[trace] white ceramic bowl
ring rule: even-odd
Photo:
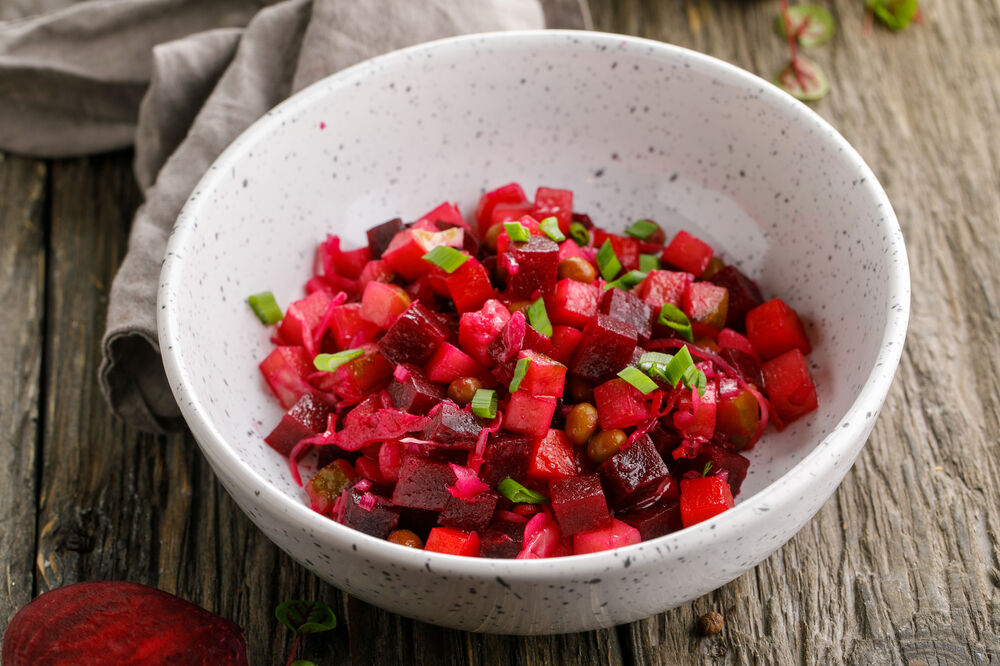
[[[669,609],[729,582],[788,541],[830,496],[854,461],[873,426],[900,357],[910,305],[908,267],[901,233],[889,202],[869,168],[839,134],[809,109],[761,79],[713,58],[662,43],[608,34],[552,31],[484,34],[433,42],[373,59],[320,82],[275,108],[240,137],[216,162],[194,191],[172,237],[161,277],[159,333],[167,375],[187,422],[223,485],[266,535],[305,566],[352,595],[409,617],[461,629],[508,633],[572,632],[632,621]],[[780,295],[805,318],[815,349],[810,358],[819,393],[820,409],[781,433],[770,430],[751,454],[751,468],[735,508],[706,522],[655,540],[604,553],[533,562],[463,558],[403,548],[352,530],[311,511],[282,459],[261,440],[282,414],[259,376],[257,364],[269,351],[268,333],[244,303],[248,294],[271,289],[283,305],[301,296],[317,242],[331,231],[361,245],[367,227],[398,215],[412,220],[444,200],[456,200],[469,212],[482,191],[510,181],[573,189],[576,209],[589,213],[599,225],[620,230],[640,216],[656,218],[670,233],[682,227],[697,233],[757,280],[768,296]]]

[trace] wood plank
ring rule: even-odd
[[[0,626],[4,626],[20,606],[31,599],[33,590],[34,537],[36,528],[36,475],[45,290],[44,278],[45,254],[44,214],[47,172],[44,162],[0,154],[0,300],[5,316],[0,317],[0,387],[3,404],[0,414],[0,532],[6,537],[0,540],[0,562],[3,568],[5,594],[0,594]]]
[[[995,10],[973,0],[924,4],[925,22],[896,35],[876,26],[868,35],[861,3],[853,0],[827,2],[838,22],[835,40],[808,53],[826,68],[834,86],[831,95],[814,106],[856,146],[885,185],[903,226],[912,267],[913,295],[909,340],[896,381],[865,451],[837,494],[795,539],[755,570],[690,605],[626,627],[627,649],[642,664],[679,663],[996,663],[1000,658],[1000,575],[998,571],[1000,436],[998,301],[1000,287],[993,255],[1000,242],[1000,160],[995,130],[1000,64]],[[704,51],[770,78],[787,57],[771,28],[778,3],[591,1],[597,28],[633,32]],[[728,627],[721,637],[699,638],[692,631],[697,617],[709,609],[725,613]]]

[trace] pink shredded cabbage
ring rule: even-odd
[[[456,481],[454,485],[447,488],[448,492],[455,498],[465,500],[470,500],[474,498],[482,492],[489,490],[489,485],[480,480],[476,470],[458,465],[454,463],[448,463],[456,477]]]

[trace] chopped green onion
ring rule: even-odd
[[[270,291],[252,295],[248,298],[248,302],[253,311],[262,322],[267,325],[273,324],[282,320],[284,316],[273,295]]]
[[[329,354],[319,354],[315,357],[313,363],[316,370],[332,372],[336,370],[342,365],[361,357],[364,353],[364,349],[351,349]]]
[[[664,368],[665,375],[674,387],[684,378],[688,369],[694,367],[694,361],[686,344],[674,355]]]
[[[560,243],[566,240],[566,236],[561,231],[558,224],[558,218],[551,216],[542,220],[539,225],[539,229],[544,233],[552,240]]]
[[[423,259],[439,267],[449,274],[453,272],[467,261],[469,257],[460,251],[454,248],[446,246],[437,246],[424,255]]]
[[[639,270],[647,273],[653,270],[659,270],[661,266],[660,259],[656,255],[648,254],[639,254]]]
[[[596,258],[600,275],[607,281],[613,280],[621,270],[622,266],[612,247],[610,239],[606,239],[597,253]]]
[[[671,355],[659,352],[646,352],[641,355],[638,365],[640,369],[646,372],[649,372],[652,366],[658,364],[664,366],[670,362],[673,357]]]
[[[478,389],[474,395],[471,404],[473,414],[482,418],[492,419],[496,417],[498,406],[498,400],[497,391],[490,389]]]
[[[656,383],[640,370],[632,366],[628,366],[618,373],[619,377],[627,382],[645,395],[647,395],[658,388]]]
[[[514,393],[518,390],[526,374],[531,362],[529,358],[522,358],[518,360],[514,370],[513,377],[509,386],[509,392]]]
[[[686,341],[693,342],[693,334],[690,321],[684,312],[672,304],[664,303],[658,317],[658,322],[680,333]]]
[[[613,288],[618,288],[626,290],[630,289],[640,283],[645,279],[647,274],[638,270],[632,270],[615,280],[604,285],[603,290],[607,290]]]
[[[586,227],[582,224],[578,222],[572,222],[570,225],[569,232],[571,237],[578,245],[583,246],[587,245],[590,240],[590,235]]]
[[[530,238],[530,233],[528,229],[519,222],[504,222],[503,225],[511,241],[518,242],[527,242]]]
[[[506,478],[497,485],[497,490],[505,497],[512,502],[517,503],[529,503],[533,504],[549,501],[545,495],[527,488],[521,484],[510,478]]]
[[[713,465],[713,461],[708,461],[704,467],[702,473],[703,476],[707,476],[709,472]]]
[[[553,334],[553,330],[552,325],[548,317],[543,298],[540,297],[527,308],[528,321],[533,329],[550,338]]]
[[[659,230],[658,225],[650,220],[644,219],[640,219],[635,222],[625,230],[625,233],[641,240],[644,240],[650,237],[655,231]]]
[[[707,384],[707,378],[702,370],[696,366],[692,365],[685,372],[682,378],[683,382],[692,390],[698,390],[699,395],[704,395]]]

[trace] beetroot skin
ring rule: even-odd
[[[4,634],[2,660],[3,666],[37,666],[41,664],[72,664],[76,666],[111,664],[122,666],[130,664],[154,665],[159,664],[247,665],[245,637],[238,625],[180,598],[154,588],[130,582],[103,581],[76,583],[45,593],[21,609],[10,622]]]

